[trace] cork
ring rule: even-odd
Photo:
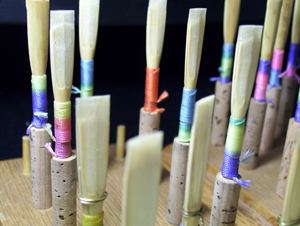
[[[30,139],[28,135],[26,135],[22,137],[22,154],[23,166],[22,171],[23,175],[30,175],[31,170],[30,165]]]
[[[270,153],[273,148],[274,139],[274,135],[275,131],[276,121],[279,104],[280,95],[281,91],[281,87],[274,87],[272,88],[266,92],[266,96],[267,100],[270,100],[274,102],[272,103],[267,103],[267,105],[264,122],[262,133],[260,146],[259,150],[259,154],[266,154]]]
[[[186,176],[187,162],[189,146],[190,143],[181,143],[176,136],[173,143],[172,158],[170,175],[169,190],[168,203],[167,220],[170,224],[177,225],[181,224],[182,213],[182,209],[184,198],[185,186],[186,180]]]
[[[282,89],[280,99],[278,112],[276,122],[275,134],[274,138],[276,139],[281,137],[285,137],[287,132],[288,123],[290,118],[293,117],[294,111],[294,107],[296,99],[298,83],[297,84],[297,79],[294,77],[283,76],[282,81]]]
[[[210,221],[210,226],[224,225],[229,226],[235,226],[236,215],[237,213],[238,203],[240,192],[240,186],[235,181],[225,178],[221,175],[220,171],[216,176],[214,191],[213,198]]]
[[[284,199],[288,177],[289,170],[291,162],[293,152],[295,148],[297,140],[299,136],[300,128],[300,123],[295,121],[292,117],[289,121],[288,130],[285,142],[280,169],[278,180],[277,188],[276,192],[280,197]]]
[[[231,91],[231,87],[232,83],[231,82],[229,83],[223,84],[218,81],[216,82],[215,93],[215,100],[213,118],[212,134],[211,139],[211,143],[215,146],[224,146],[225,144],[227,132],[229,117],[230,109]]]
[[[150,133],[155,131],[159,131],[160,127],[160,120],[161,114],[156,112],[148,112],[143,108],[141,108],[140,111],[140,116],[139,131],[139,135]]]
[[[264,121],[265,114],[266,108],[266,102],[261,102],[257,101],[253,98],[251,98],[250,103],[245,133],[243,141],[242,150],[242,157],[249,149],[251,150],[255,153],[253,159],[253,161],[245,164],[246,163],[240,163],[241,166],[246,169],[255,169],[258,163],[258,153],[261,139],[262,129]]]
[[[52,156],[44,146],[47,143],[51,142],[51,138],[44,128],[40,128],[32,127],[30,130],[30,158],[31,170],[32,192],[32,196],[33,206],[38,209],[49,209],[52,205],[51,182],[51,168],[50,163]]]
[[[63,159],[58,158],[54,156],[51,161],[51,168],[52,190],[52,194],[53,216],[53,226],[63,226],[76,225],[76,195],[77,175],[76,154],[72,153],[70,157]]]

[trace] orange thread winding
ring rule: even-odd
[[[145,94],[144,109],[149,112],[153,112],[155,111],[159,113],[161,113],[166,110],[163,108],[157,108],[157,103],[158,103],[167,98],[169,94],[168,93],[167,91],[164,91],[158,99],[158,90],[159,74],[160,68],[152,68],[146,67],[146,75]]]

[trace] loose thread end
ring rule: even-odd
[[[237,184],[241,186],[246,190],[248,190],[247,187],[251,188],[249,187],[252,187],[248,184],[246,183],[252,183],[252,181],[250,180],[244,180],[246,181],[241,180],[236,177],[231,178],[236,182],[237,182]]]
[[[56,155],[51,146],[51,143],[47,143],[44,145],[46,149],[47,149],[49,153],[56,157]]]

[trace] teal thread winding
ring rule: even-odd
[[[233,60],[234,44],[223,43],[223,49],[221,61],[221,66],[219,70],[220,72],[220,78],[225,81],[229,82],[231,77],[232,71]]]
[[[81,60],[81,97],[89,97],[93,95],[93,83],[94,65],[94,60]]]
[[[181,105],[180,114],[180,120],[179,127],[178,138],[180,142],[189,142],[190,140],[190,135],[193,118],[195,102],[196,94],[197,90],[195,89],[189,89],[183,88],[183,92]]]

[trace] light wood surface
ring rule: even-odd
[[[158,193],[161,175],[161,156],[163,145],[163,132],[161,131],[156,132],[141,136],[137,136],[128,140],[126,147],[127,151],[126,162],[124,169],[124,175],[122,211],[122,226],[153,226],[155,221],[155,217],[157,205]]]
[[[75,38],[74,33],[74,11],[68,10],[64,11],[50,11],[50,46],[51,68],[52,82],[54,95],[54,99],[58,102],[66,102],[70,100],[72,86],[73,80],[74,56],[74,50]]]
[[[300,43],[300,0],[295,0],[294,11],[292,26],[291,42],[296,44]]]
[[[3,226],[28,225],[36,225],[47,226],[52,225],[52,209],[44,210],[38,210],[33,207],[31,201],[31,182],[30,178],[22,174],[22,158],[0,161],[0,192],[0,220]],[[270,165],[262,164],[252,176],[253,172],[246,171],[241,169],[241,173],[245,178],[249,178],[253,180],[252,186],[248,192],[242,191],[240,197],[239,205],[237,215],[236,225],[241,226],[248,226],[259,225],[264,226],[273,225],[277,225],[277,216],[281,211],[282,207],[281,200],[275,193],[278,173],[276,170],[281,161],[281,157],[277,149],[275,155],[270,158]],[[115,145],[111,145],[108,171],[107,186],[108,197],[105,202],[104,207],[104,225],[111,226],[121,226],[122,185],[123,177],[124,162],[115,160]],[[210,211],[212,200],[214,182],[216,173],[220,170],[223,156],[219,154],[222,148],[211,147],[209,157],[208,170],[206,174],[202,205],[205,226],[209,224]],[[162,177],[159,189],[158,203],[155,226],[170,226],[167,222],[166,217],[168,198],[169,181],[170,173],[163,169]],[[77,199],[77,226],[81,226],[81,214],[82,210],[80,202]],[[169,159],[169,168],[171,159],[165,156],[166,152],[164,150],[163,155],[163,164]],[[167,155],[171,156],[172,145],[167,147],[170,151]],[[264,163],[269,162],[265,158]],[[270,212],[273,208],[275,213]],[[218,169],[212,166],[217,165]]]
[[[211,143],[216,146],[224,146],[225,144],[227,134],[227,130],[229,118],[229,112],[231,96],[231,90],[232,84],[231,82],[223,84],[218,81],[216,81],[215,90],[215,99],[214,112],[212,130]]]
[[[23,167],[23,171],[22,171],[24,175],[30,175],[31,170],[30,165],[30,140],[29,136],[26,135],[22,137],[22,151]]]
[[[277,33],[276,36],[275,45],[274,49],[279,50],[284,50],[286,42],[290,27],[290,24],[294,0],[283,0],[282,3],[279,20]]]
[[[258,62],[261,43],[262,26],[244,25],[239,27],[238,38],[236,46],[235,59],[234,63],[233,78],[232,86],[231,105],[231,115],[236,118],[242,119],[245,117],[248,107],[252,91],[256,73]]]
[[[31,170],[32,192],[32,202],[34,207],[38,209],[49,209],[52,205],[51,180],[51,168],[50,163],[52,156],[44,146],[47,143],[52,143],[51,138],[44,128],[40,128],[32,127],[30,130],[30,154]]]
[[[236,32],[239,19],[240,8],[241,0],[225,0],[224,15],[224,27],[223,25],[224,32],[223,30],[224,38],[224,43],[231,44],[235,42]]]
[[[195,8],[189,10],[189,15],[187,28],[186,43],[185,62],[185,66],[184,87],[187,89],[195,89],[197,84],[199,70],[202,52],[204,34],[206,19],[206,8]]]
[[[26,0],[27,16],[28,43],[29,49],[29,54],[32,73],[33,75],[40,76],[44,75],[46,72],[48,56],[48,44],[49,22],[49,0]]]
[[[144,109],[144,107],[143,106],[140,110],[139,129],[139,135],[140,135],[153,132],[155,131],[159,131],[160,127],[160,125],[161,113],[155,112],[149,112]]]
[[[184,200],[183,211],[186,213],[192,213],[199,212],[201,208],[202,199],[204,183],[206,169],[210,144],[212,119],[214,103],[214,95],[212,95],[207,97],[203,98],[196,102],[195,107],[194,120],[191,132],[191,138],[188,158],[186,178],[186,183]],[[183,226],[198,226],[199,219],[200,215],[192,217],[182,217],[182,222]]]
[[[146,54],[147,66],[150,68],[159,68],[162,52],[164,39],[166,19],[166,10],[167,0],[149,0],[148,11],[147,15],[146,46]]]
[[[80,0],[79,3],[79,33],[80,51],[80,55],[82,60],[92,60],[94,57],[97,39],[98,29],[99,14],[100,8],[100,0]]]
[[[274,45],[277,30],[279,18],[282,2],[282,0],[268,0],[267,4],[267,8],[265,17],[264,26],[263,36],[261,52],[261,56],[260,58],[267,61],[271,61],[272,57],[272,53]]]
[[[107,172],[109,151],[109,138],[110,116],[110,95],[104,95],[102,96],[97,96],[86,98],[76,98],[76,137],[77,157],[78,177],[80,193],[81,198],[93,200],[103,197],[105,193]],[[83,204],[83,211],[85,215],[92,216],[99,215],[102,213],[103,201],[91,204]]]
[[[77,177],[76,154],[72,153],[70,157],[63,159],[53,157],[51,161],[51,171],[52,193],[52,202],[53,224],[55,226],[61,226],[76,225],[76,211]]]
[[[123,160],[124,158],[125,144],[126,126],[124,125],[119,125],[117,126],[117,130],[116,147],[116,159],[119,160]]]

